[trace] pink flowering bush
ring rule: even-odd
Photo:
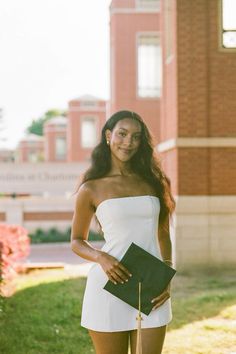
[[[29,255],[30,249],[30,240],[27,230],[22,227],[18,225],[12,225],[0,224],[0,283],[4,283],[14,278],[15,275],[21,270],[22,266],[19,260]]]

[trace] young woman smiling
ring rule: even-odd
[[[92,153],[91,166],[85,173],[77,194],[72,227],[71,240],[72,250],[81,257],[94,263],[89,272],[83,302],[81,325],[89,330],[97,354],[127,354],[129,342],[132,354],[136,352],[137,323],[136,319],[137,310],[109,293],[103,288],[109,278],[114,283],[129,281],[131,273],[119,262],[129,246],[133,242],[155,256],[171,265],[171,243],[169,231],[169,221],[175,207],[175,202],[171,192],[170,181],[163,171],[155,153],[150,132],[141,117],[136,113],[129,111],[119,111],[110,117],[102,129],[101,140]],[[172,318],[170,294],[170,286],[161,295],[153,299],[153,311],[147,316],[142,313],[142,354],[161,354],[167,325]],[[104,233],[105,244],[101,250],[92,247],[87,240],[91,219],[95,215],[98,220]]]

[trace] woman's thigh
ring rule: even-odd
[[[161,354],[165,337],[166,331],[166,326],[161,326],[163,327],[149,328],[143,328],[142,331],[142,354]],[[131,331],[130,335],[131,353],[131,354],[135,354],[136,350],[137,330],[133,330],[135,331]]]
[[[128,352],[128,348],[130,331],[114,332],[100,332],[89,330],[89,333],[92,339],[96,353],[97,354],[127,354]]]

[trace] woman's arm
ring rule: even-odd
[[[79,190],[76,199],[74,213],[72,222],[71,237],[71,247],[74,252],[81,257],[90,261],[94,262],[98,262],[100,256],[102,252],[92,247],[87,240],[88,239],[90,223],[94,213],[92,202],[90,189],[85,186],[87,185],[82,185]]]
[[[158,238],[161,254],[163,261],[167,263],[168,265],[172,266],[172,246],[170,237],[169,224],[169,217],[168,215],[161,227],[159,227],[158,234]]]
[[[84,183],[80,188],[77,195],[76,200],[74,213],[72,222],[71,239],[71,247],[73,251],[79,256],[85,259],[90,261],[99,263],[110,280],[114,282],[114,283],[128,281],[129,271],[115,258],[107,253],[92,247],[90,243],[86,240],[88,239],[90,223],[94,213],[94,208],[93,204],[92,193],[90,189]]]
[[[167,263],[170,266],[172,266],[172,247],[170,238],[169,225],[169,216],[168,216],[165,221],[162,225],[158,230],[158,238],[161,254],[163,261]],[[154,310],[164,304],[167,299],[170,298],[170,282],[169,284],[162,294],[152,300],[151,302],[154,303],[153,310]]]

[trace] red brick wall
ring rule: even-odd
[[[68,153],[67,157],[69,162],[78,161],[84,161],[89,160],[91,156],[92,148],[83,148],[81,145],[81,125],[83,116],[95,116],[97,120],[97,130],[98,142],[100,141],[101,133],[102,128],[105,123],[106,119],[106,102],[104,101],[97,102],[97,107],[91,110],[86,109],[86,110],[81,107],[79,100],[73,100],[69,102],[68,117],[67,143]]]
[[[151,32],[160,30],[160,13],[141,13],[117,13],[111,14],[110,30],[111,38],[111,95],[110,110],[111,114],[122,109],[126,109],[135,111],[141,115],[156,138],[156,144],[159,139],[159,133],[158,122],[160,114],[160,99],[155,99],[139,98],[136,94],[137,77],[136,52],[136,40],[138,32]],[[124,1],[113,1],[112,7],[124,7],[128,8],[131,5]]]
[[[219,15],[218,1],[212,0],[198,0],[194,1],[184,0],[179,0],[173,18],[174,27],[177,35],[176,42],[177,46],[173,53],[174,57],[170,63],[165,63],[164,74],[164,87],[166,94],[166,99],[163,103],[161,111],[161,131],[162,141],[172,138],[184,137],[188,138],[219,137],[236,137],[235,115],[236,107],[236,52],[224,52],[219,49]],[[170,160],[178,167],[178,180],[176,194],[181,195],[236,195],[236,186],[234,182],[236,178],[236,147],[195,147],[178,147],[177,162],[172,161],[173,150],[165,151],[167,174],[171,174]],[[171,77],[177,83],[175,87],[171,86]],[[163,38],[165,48],[165,38]]]
[[[134,8],[135,6],[135,0],[113,0],[110,7],[111,9],[114,8]]]
[[[235,113],[236,107],[236,53],[230,53],[219,51],[219,20],[218,1],[207,0],[190,1],[186,0],[182,0],[178,2],[178,91],[179,113],[179,136],[218,136],[231,137],[236,135]]]
[[[49,125],[51,126],[47,126],[44,133],[45,137],[45,143],[47,146],[45,153],[45,155],[46,161],[51,162],[59,161],[60,162],[65,162],[67,158],[65,154],[65,158],[63,159],[58,160],[56,156],[56,138],[61,137],[66,138],[67,133],[66,132],[66,127],[62,130],[61,128],[59,129],[63,131],[58,131],[57,128],[57,126]]]
[[[208,27],[209,15],[207,5],[209,1],[203,0],[191,1],[181,0],[177,2],[177,30],[178,36],[177,41],[178,45],[177,52],[178,70],[177,74],[178,78],[178,113],[179,117],[178,124],[178,135],[182,137],[199,137],[208,136],[209,110],[208,112],[210,75],[209,68],[208,48],[209,46],[209,31]]]
[[[236,148],[217,148],[211,149],[211,157],[210,161],[211,167],[210,171],[211,189],[211,195],[236,195]]]
[[[169,17],[170,25],[168,25],[169,30],[171,30],[172,41],[171,42],[171,56],[167,55],[167,49],[165,43],[167,40],[166,25],[165,21],[166,15],[166,4],[163,0],[161,4],[162,13],[161,14],[161,32],[163,60],[163,93],[161,101],[160,133],[160,142],[173,138],[177,136],[178,126],[178,118],[177,85],[177,67],[176,44],[177,35],[176,32],[176,1],[172,0],[170,3],[171,14]]]
[[[174,195],[178,194],[177,192],[179,188],[178,187],[178,153],[177,149],[176,149],[169,150],[171,151],[161,153],[160,156],[161,160],[161,164],[165,172],[170,179],[171,181],[171,190]]]
[[[28,162],[30,161],[29,156],[30,153],[33,153],[40,157],[42,160],[44,156],[44,143],[43,141],[33,142],[33,143],[29,141],[29,142],[26,140],[21,140],[18,147],[18,161],[21,162]]]
[[[62,212],[56,211],[58,212],[24,212],[23,215],[23,220],[26,221],[39,221],[39,220],[43,221],[64,220],[71,220],[73,216],[73,212]]]

